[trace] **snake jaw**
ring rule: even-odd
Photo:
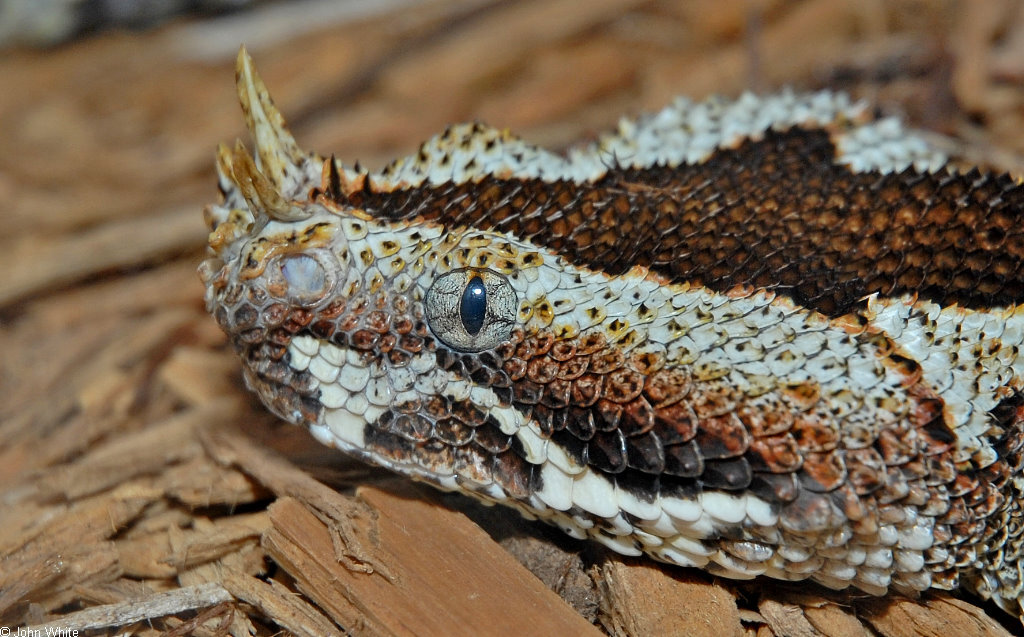
[[[766,575],[881,593],[967,586],[1006,605],[1021,593],[1021,567],[991,540],[1000,527],[1021,536],[1021,468],[1024,443],[1024,308],[1009,302],[1015,289],[949,294],[900,288],[907,272],[891,251],[934,247],[919,234],[892,239],[885,207],[869,203],[873,192],[906,214],[948,194],[968,219],[982,218],[967,193],[991,206],[998,225],[984,237],[1016,236],[1007,219],[1024,198],[1019,184],[1007,178],[933,173],[945,159],[891,122],[872,123],[843,97],[827,94],[673,104],[658,115],[625,122],[594,146],[560,157],[481,124],[457,125],[375,174],[300,150],[243,49],[239,56],[237,90],[257,151],[220,147],[217,166],[224,202],[207,208],[211,254],[201,267],[208,307],[241,356],[246,382],[278,416],[309,428],[320,441],[406,475],[511,506],[626,554],[640,554],[738,579]],[[991,261],[1009,273],[1016,257],[993,243]],[[479,321],[501,314],[497,346]],[[786,264],[780,255],[797,248],[821,250]],[[769,223],[763,236],[745,237],[743,223]],[[500,310],[466,307],[490,297],[502,298]],[[819,280],[791,279],[797,270],[820,274]],[[450,297],[428,308],[432,288]],[[940,245],[933,260],[949,260],[949,249]],[[1022,539],[1003,543],[1020,554]],[[476,296],[459,290],[476,280]],[[835,186],[823,194],[806,183]]]

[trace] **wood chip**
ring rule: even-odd
[[[885,637],[948,637],[954,635],[958,637],[1010,637],[1008,631],[978,608],[964,601],[945,595],[939,594],[925,597],[921,603],[901,598],[872,600],[857,605],[861,614],[876,631]]]
[[[144,475],[149,475],[195,458],[202,450],[195,437],[195,429],[211,420],[224,419],[237,411],[238,402],[231,398],[226,398],[175,414],[162,422],[152,424],[149,428],[112,438],[104,444],[95,446],[94,452],[41,478],[35,485],[41,499],[58,498],[72,500],[96,493]]]
[[[59,286],[103,271],[151,262],[176,252],[190,251],[204,242],[208,232],[195,217],[195,210],[191,208],[174,209],[143,217],[114,221],[90,231],[54,241],[46,241],[36,236],[26,236],[9,250],[0,252],[0,271],[9,272],[8,276],[0,278],[0,305],[44,288]],[[30,268],[18,268],[17,263],[31,259],[37,266]]]
[[[314,606],[306,602],[292,591],[287,589],[277,581],[272,579],[267,582],[234,570],[228,569],[223,574],[223,584],[234,596],[252,605],[268,616],[274,617],[276,622],[289,631],[301,637],[325,637],[342,634],[342,630]]]
[[[39,634],[48,634],[47,630],[95,630],[129,625],[133,623],[191,610],[210,607],[233,599],[230,593],[218,584],[208,584],[202,586],[182,588],[164,593],[157,593],[145,599],[132,600],[121,603],[99,606],[64,615],[57,621],[37,626],[30,627],[28,631],[40,631]]]
[[[237,384],[237,363],[232,357],[226,356],[221,352],[212,351],[207,347],[191,347],[183,346],[175,349],[159,370],[159,378],[178,398],[191,405],[198,405],[213,401],[232,392]]]
[[[851,608],[830,602],[826,602],[810,606],[802,604],[803,613],[809,623],[823,635],[850,637],[872,637],[872,633],[859,619]]]
[[[768,598],[762,600],[759,606],[759,612],[776,635],[785,635],[789,637],[822,637],[822,633],[813,626],[805,616],[800,606],[794,604],[782,603],[776,600]]]
[[[504,635],[514,634],[585,635],[599,633],[464,516],[423,500],[421,492],[408,486],[395,493],[370,487],[359,488],[358,501],[351,501],[352,525],[349,532],[360,537],[343,536],[343,543],[355,539],[362,551],[372,551],[371,561],[387,555],[389,575],[350,568],[332,558],[334,550],[329,529],[298,501],[284,497],[269,508],[275,525],[265,541],[268,552],[296,578],[297,584],[341,625],[359,634],[404,635]]]
[[[117,542],[121,567],[126,575],[141,578],[174,577],[178,572],[196,565],[212,561],[222,556],[240,549],[247,543],[257,544],[262,533],[271,525],[267,512],[262,512],[234,516],[201,524],[193,531],[165,532]]]
[[[743,632],[735,597],[729,590],[717,584],[709,584],[704,575],[681,569],[669,571],[647,562],[613,558],[600,567],[599,585],[606,591],[605,625],[611,634],[632,636],[685,634],[695,637],[719,637],[725,635],[742,636]]]

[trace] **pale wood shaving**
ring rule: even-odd
[[[194,587],[185,587],[163,593],[159,593],[142,600],[132,600],[116,604],[103,605],[65,615],[58,621],[30,627],[31,630],[45,631],[49,629],[67,629],[88,630],[124,626],[141,621],[178,613],[183,611],[204,608],[233,600],[232,595],[219,584],[207,584]]]

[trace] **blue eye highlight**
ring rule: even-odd
[[[464,329],[471,336],[477,335],[483,327],[487,304],[487,292],[485,284],[480,276],[475,276],[468,281],[462,295],[459,310]]]

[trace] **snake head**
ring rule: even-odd
[[[397,180],[372,182],[369,174],[300,150],[243,48],[238,57],[236,89],[256,150],[252,154],[240,143],[218,149],[217,165],[222,202],[204,211],[210,229],[208,257],[200,267],[209,309],[241,357],[246,382],[272,411],[289,422],[307,426],[322,441],[366,460],[455,489],[457,467],[476,476],[492,467],[495,454],[505,456],[508,474],[524,460],[509,450],[524,416],[511,408],[510,381],[492,352],[520,337],[533,311],[520,303],[545,260],[535,251],[505,240],[497,233],[444,225],[421,217],[389,218],[392,191],[403,189]],[[492,480],[478,479],[478,488],[492,488]]]
[[[257,145],[253,156],[239,140],[232,149],[222,144],[217,153],[218,184],[224,200],[205,209],[205,218],[210,230],[208,255],[200,267],[200,275],[206,287],[206,305],[244,359],[247,382],[276,413],[293,422],[304,422],[316,415],[309,397],[310,379],[301,379],[287,367],[287,348],[296,330],[308,326],[308,315],[336,294],[345,265],[331,249],[340,219],[317,203],[312,195],[320,181],[322,158],[301,150],[270,98],[244,47],[239,53],[236,71],[237,92],[248,127]]]

